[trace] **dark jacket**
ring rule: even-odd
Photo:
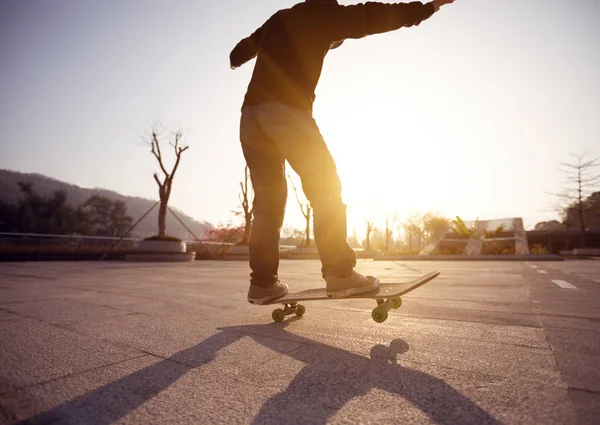
[[[249,37],[240,41],[230,54],[230,63],[232,68],[238,67],[257,56],[257,60],[244,102],[244,106],[267,101],[273,101],[311,111],[315,96],[314,92],[320,76],[325,56],[333,44],[349,38],[361,38],[368,35],[382,33],[419,24],[434,13],[433,3],[424,4],[420,2],[390,4],[370,2],[348,6],[339,5],[335,2],[321,2],[314,1],[299,3],[291,8],[278,11]]]

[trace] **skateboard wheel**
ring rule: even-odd
[[[393,299],[393,303],[394,303],[392,308],[395,309],[399,309],[402,304],[402,299],[398,297]]]
[[[306,310],[306,309],[303,305],[299,304],[296,307],[296,315],[300,317],[303,316]]]
[[[272,315],[272,319],[276,322],[281,322],[284,320],[285,316],[285,314],[283,310],[281,309],[277,309],[273,311]]]
[[[386,320],[388,316],[388,312],[382,307],[375,307],[372,312],[372,319],[378,323],[382,323]]]

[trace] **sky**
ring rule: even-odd
[[[538,221],[557,218],[552,195],[564,180],[558,162],[569,160],[569,154],[587,150],[600,157],[600,2],[596,0],[456,0],[419,26],[349,41],[328,54],[316,95],[314,115],[336,161],[349,211],[349,233],[364,234],[364,221],[373,215],[380,226],[385,214],[404,216],[432,211],[469,220],[522,216],[528,229]],[[151,175],[160,170],[146,142],[153,123],[163,123],[166,146],[170,131],[182,129],[190,149],[185,152],[175,179],[170,203],[197,219],[219,224],[238,220],[231,212],[239,207],[238,196],[245,165],[239,142],[240,109],[255,61],[234,71],[229,68],[229,53],[239,40],[249,35],[277,10],[294,5],[295,1],[276,0],[126,0],[0,0],[0,168],[43,174],[84,187],[101,187],[129,195],[158,199],[158,189]],[[285,227],[303,229],[302,213],[290,191]]]

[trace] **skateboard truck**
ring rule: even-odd
[[[289,303],[285,303],[283,309],[277,309],[272,312],[272,317],[275,322],[279,322],[283,321],[285,317],[292,314],[296,314],[296,316],[300,317],[304,314],[306,310],[304,306],[295,302],[291,302]]]
[[[385,299],[376,299],[378,306],[374,308],[372,312],[372,319],[378,323],[382,323],[387,319],[388,315],[388,311],[392,309],[398,309],[402,304],[402,300],[400,297]]]

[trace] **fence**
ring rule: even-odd
[[[0,261],[63,261],[86,260],[99,260],[103,258],[109,260],[124,260],[127,254],[135,252],[136,247],[141,238],[121,238],[75,235],[65,235],[22,233],[8,233],[0,232]],[[187,250],[196,252],[196,259],[223,259],[231,250],[234,243],[198,241],[187,241]],[[282,253],[296,249],[291,246],[281,246]],[[115,249],[115,244],[121,240]],[[105,257],[107,253],[111,254]]]

